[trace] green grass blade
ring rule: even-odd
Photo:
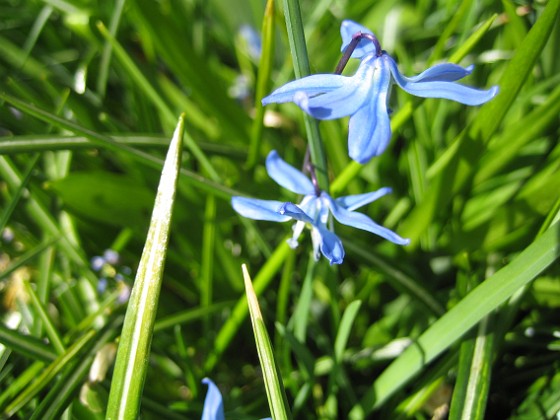
[[[248,168],[252,168],[257,162],[259,154],[264,123],[264,108],[260,100],[269,93],[271,72],[274,55],[275,17],[275,4],[274,0],[268,0],[266,5],[262,28],[262,52],[259,65],[256,85],[255,104],[255,115],[252,126],[251,135],[251,140],[246,164]]]
[[[263,373],[269,405],[273,419],[289,419],[291,416],[281,376],[276,363],[273,350],[260,309],[257,297],[252,284],[246,265],[242,265],[247,301],[260,362]]]
[[[560,224],[556,223],[541,236],[530,245],[509,264],[478,286],[447,313],[439,319],[427,330],[397,359],[382,373],[364,397],[360,405],[355,407],[351,414],[352,418],[360,418],[382,403],[416,375],[432,360],[444,351],[485,316],[495,309],[520,288],[532,280],[557,259],[560,253]]]
[[[75,123],[55,115],[33,105],[24,102],[0,91],[0,98],[10,103],[24,112],[36,117],[41,120],[60,128],[68,130],[80,136],[83,136],[91,140],[95,145],[103,147],[116,152],[123,152],[128,154],[136,160],[159,170],[164,165],[162,160],[148,153],[136,149],[126,144],[121,144],[117,142],[111,137],[94,131],[81,126]],[[181,174],[187,177],[195,185],[222,198],[229,200],[232,195],[242,195],[242,194],[204,177],[199,174],[185,169],[181,169]]]
[[[117,419],[126,418],[137,418],[140,408],[141,398],[149,360],[150,348],[161,285],[163,278],[163,273],[178,176],[180,167],[184,126],[184,116],[181,116],[171,142],[161,177],[148,234],[129,302],[118,350],[107,410],[107,418]]]
[[[57,357],[57,353],[51,346],[46,344],[41,340],[30,336],[26,336],[17,331],[11,329],[0,323],[0,343],[16,352],[23,354],[33,359],[48,362],[52,361]]]
[[[209,373],[214,367],[223,353],[229,345],[248,313],[248,308],[245,295],[239,299],[230,316],[218,333],[213,348],[204,365],[204,370]],[[254,286],[255,291],[258,297],[273,279],[275,275],[282,267],[283,263],[291,249],[284,240],[278,247],[255,277]]]
[[[294,70],[296,78],[301,78],[310,74],[310,68],[307,51],[304,29],[299,2],[298,0],[284,0],[283,3],[285,19],[292,58],[294,65]],[[316,174],[318,183],[321,189],[327,191],[329,190],[329,182],[327,174],[327,161],[323,143],[321,137],[317,120],[306,114],[303,115],[305,124],[311,158]]]
[[[461,344],[458,372],[450,407],[449,420],[471,420],[484,419],[490,383],[490,377],[494,347],[493,335],[491,331],[493,322],[492,315],[482,319],[478,326],[476,336],[467,340]]]

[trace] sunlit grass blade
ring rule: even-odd
[[[184,126],[184,116],[181,116],[172,139],[162,173],[146,241],[129,301],[117,355],[107,410],[107,418],[117,419],[124,418],[137,418],[140,408],[143,388],[148,366],[150,347],[163,277],[163,273],[176,190],[180,167]]]
[[[351,414],[351,418],[361,418],[375,408],[380,406],[388,398],[416,375],[432,360],[444,351],[485,316],[500,305],[521,287],[531,281],[557,259],[560,254],[560,245],[558,240],[560,232],[560,224],[556,223],[552,226],[506,266],[478,286],[448,312],[440,318],[427,330],[398,358],[379,376],[362,400],[360,405],[355,407]]]
[[[253,288],[252,282],[246,266],[242,265],[243,274],[249,311],[259,358],[264,378],[269,405],[273,419],[290,419],[291,415],[286,396],[281,376],[276,363],[274,353],[260,309],[257,297]]]
[[[473,420],[486,418],[485,413],[489,390],[494,346],[494,339],[492,331],[493,319],[491,315],[482,319],[474,336],[461,344],[458,371],[451,403],[449,415],[450,420]]]
[[[298,79],[306,76],[310,74],[310,68],[305,37],[304,28],[300,7],[299,0],[283,0],[283,6],[288,36],[295,75]],[[319,187],[325,191],[329,191],[329,181],[327,171],[327,161],[325,152],[319,129],[318,121],[306,114],[303,115],[308,139],[308,145],[312,163],[313,163]]]

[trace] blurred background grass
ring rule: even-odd
[[[317,0],[300,2],[312,73],[332,72],[340,56],[339,22],[351,18],[372,29],[406,75],[417,74],[435,62],[458,56],[462,65],[477,64],[466,83],[484,88],[497,84],[512,99],[474,109],[444,100],[418,100],[395,88],[391,101],[395,130],[388,152],[362,167],[353,166],[346,153],[347,120],[322,122],[320,126],[329,162],[329,175],[337,194],[355,194],[390,185],[394,192],[365,210],[373,219],[414,240],[411,247],[399,248],[367,233],[335,226],[346,247],[345,263],[339,267],[309,263],[309,237],[293,252],[282,245],[290,230],[287,225],[241,220],[228,205],[232,193],[271,199],[295,200],[268,178],[262,163],[272,148],[297,167],[302,162],[307,142],[301,111],[292,104],[267,108],[255,167],[245,165],[254,125],[255,92],[260,63],[241,29],[248,25],[260,35],[265,1],[29,1],[3,0],[0,6],[0,162],[2,324],[0,332],[0,406],[18,418],[30,418],[52,387],[61,386],[59,407],[67,418],[103,418],[111,377],[112,353],[121,328],[126,299],[143,248],[162,160],[180,112],[185,112],[185,149],[142,409],[144,418],[195,418],[200,415],[205,389],[199,381],[209,375],[223,391],[227,418],[260,418],[269,414],[250,321],[231,312],[243,294],[242,261],[249,264],[259,297],[294,418],[346,418],[390,362],[466,294],[525,250],[552,222],[558,211],[560,150],[557,142],[560,110],[558,2],[452,1],[385,2]],[[437,418],[464,397],[474,376],[483,385],[474,392],[483,410],[469,418],[550,418],[560,410],[558,319],[560,300],[559,268],[541,266],[533,283],[517,291],[486,320],[458,340],[380,404],[373,415],[382,418]],[[275,88],[294,78],[281,4],[275,4],[273,65],[268,87]],[[95,354],[110,367],[95,380],[86,376]],[[105,258],[99,271],[89,261],[109,249],[119,252],[119,259]],[[340,324],[346,309],[358,301],[362,302],[351,325]],[[451,410],[451,418],[468,418],[461,407]],[[475,349],[481,337],[491,337],[480,354]],[[477,30],[480,36],[470,47],[464,44]],[[335,181],[344,172],[353,174],[345,181]]]

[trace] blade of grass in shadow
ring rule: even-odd
[[[120,61],[130,77],[138,87],[152,102],[161,114],[165,123],[170,126],[175,123],[175,118],[173,113],[154,86],[148,81],[124,49],[114,38],[100,21],[97,26],[101,33],[114,49],[116,58]],[[219,178],[216,171],[204,153],[196,142],[190,136],[186,131],[185,134],[185,144],[190,150],[212,180],[217,181]]]
[[[14,351],[36,360],[47,362],[51,362],[57,357],[57,353],[51,345],[46,344],[41,340],[31,336],[27,336],[17,331],[11,329],[0,323],[0,343]]]
[[[242,268],[246,293],[247,301],[261,367],[263,373],[267,396],[272,416],[275,419],[287,419],[292,417],[289,408],[281,376],[276,363],[273,350],[260,309],[257,297],[253,287],[251,279],[245,264],[243,264]]]
[[[262,28],[262,52],[259,64],[256,86],[255,101],[255,115],[252,126],[251,133],[251,140],[246,165],[248,168],[252,168],[257,162],[259,154],[264,123],[264,108],[260,100],[268,93],[270,82],[271,69],[274,55],[274,43],[275,27],[274,23],[275,19],[275,7],[274,0],[268,0],[266,6]]]
[[[83,351],[85,347],[89,345],[96,336],[95,330],[91,330],[85,334],[74,342],[73,345],[68,348],[66,352],[58,357],[37,377],[35,381],[20,394],[8,405],[3,414],[5,417],[11,417],[27,404],[40,392],[52,383],[52,380],[70,363]]]
[[[368,413],[381,405],[392,395],[420,372],[424,367],[456,341],[484,317],[500,305],[522,287],[531,281],[557,259],[560,254],[560,223],[556,223],[522,252],[506,266],[478,286],[448,312],[440,318],[397,358],[376,380],[361,401],[360,405],[354,407],[350,414],[352,419],[363,418]]]
[[[123,152],[128,154],[135,159],[153,168],[160,170],[163,164],[162,160],[148,153],[136,149],[126,144],[121,144],[115,141],[112,137],[92,131],[66,119],[57,116],[35,106],[24,102],[0,91],[0,98],[10,103],[18,109],[52,125],[68,130],[78,135],[83,136],[91,140],[94,144],[115,152]],[[238,192],[206,178],[194,172],[185,169],[181,169],[181,175],[186,176],[196,186],[208,192],[215,194],[220,197],[229,200],[232,195],[244,195]]]
[[[184,115],[181,115],[171,142],[161,177],[148,234],[129,301],[118,349],[107,409],[107,418],[115,419],[128,418],[132,419],[138,417],[144,383],[147,371],[151,342],[161,286],[177,183],[180,167],[184,126]]]
[[[7,204],[7,205],[1,214],[0,221],[0,232],[3,231],[5,226],[13,211],[17,205],[31,177],[32,172],[40,156],[41,155],[37,154],[30,159],[26,169],[23,175],[22,181]]]
[[[215,341],[214,346],[204,365],[204,370],[207,374],[213,369],[221,356],[231,342],[248,313],[248,308],[245,296],[241,296],[228,319],[219,331]],[[254,286],[255,291],[258,297],[273,279],[275,275],[282,267],[283,263],[291,249],[286,241],[282,241],[255,277]]]

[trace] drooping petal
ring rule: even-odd
[[[343,85],[337,89],[331,91],[320,95],[311,96],[304,92],[297,92],[294,96],[294,102],[307,113],[317,119],[330,120],[352,115],[363,106],[365,102],[370,100],[370,93],[368,89],[375,75],[375,68],[372,64],[373,56],[368,59],[364,59],[354,75],[350,77],[344,76],[338,76],[344,79]]]
[[[232,206],[236,212],[245,217],[256,220],[260,220],[280,222],[284,222],[290,220],[290,217],[280,214],[279,211],[284,203],[280,201],[270,200],[266,200],[256,199],[236,196],[231,199]]]
[[[282,204],[281,208],[279,210],[280,214],[287,216],[295,220],[300,221],[307,223],[313,224],[314,221],[302,210],[295,204],[288,202]]]
[[[367,163],[371,158],[380,154],[385,150],[390,140],[391,136],[390,120],[388,115],[387,102],[391,79],[390,69],[384,65],[380,57],[371,56],[363,59],[362,65],[365,63],[374,69],[373,76],[371,82],[367,85],[362,86],[363,89],[368,91],[369,97],[362,107],[349,119],[349,131],[348,142],[349,156],[359,163]]]
[[[458,65],[450,63],[442,63],[433,66],[416,76],[410,77],[401,76],[406,80],[413,83],[420,82],[443,81],[447,81],[451,82],[459,80],[471,74],[474,68],[474,64],[465,68]]]
[[[413,95],[426,98],[440,98],[453,100],[468,105],[480,105],[492,99],[498,92],[498,87],[495,86],[487,90],[481,90],[448,81],[433,80],[429,81],[412,81],[401,75],[394,60],[386,54],[381,57],[390,68],[394,79],[402,89]]]
[[[335,199],[336,204],[344,208],[349,211],[352,211],[372,202],[385,195],[391,193],[391,188],[385,187],[374,192],[366,193],[355,195],[345,196]]]
[[[369,34],[374,34],[369,29],[351,20],[344,20],[341,25],[340,34],[341,32],[342,41],[341,52],[345,52],[345,51],[352,40],[354,35],[358,33]],[[377,52],[375,46],[371,40],[365,39],[361,39],[351,56],[353,58],[361,58],[366,55],[372,53],[376,54]]]
[[[294,96],[298,92],[303,92],[310,96],[321,94],[337,89],[343,86],[346,78],[345,76],[329,74],[316,74],[295,80],[288,83],[275,90],[261,101],[263,105],[267,105],[271,103],[283,103],[292,101]]]
[[[336,264],[342,264],[345,253],[342,243],[338,236],[326,228],[320,225],[314,225],[314,230],[319,233],[321,238],[320,249],[321,253],[328,259],[331,265]]]
[[[324,194],[330,209],[335,219],[342,224],[370,232],[380,236],[396,244],[403,245],[407,245],[410,241],[409,239],[405,239],[388,229],[376,223],[364,214],[356,212],[349,211],[337,205],[328,195]]]
[[[267,172],[272,179],[281,186],[295,193],[304,195],[313,194],[315,190],[313,184],[303,173],[287,163],[281,158],[275,150],[272,150],[267,157],[266,164]]]
[[[225,420],[222,396],[219,390],[215,384],[209,378],[205,378],[201,381],[208,386],[208,390],[205,399],[201,420]]]

